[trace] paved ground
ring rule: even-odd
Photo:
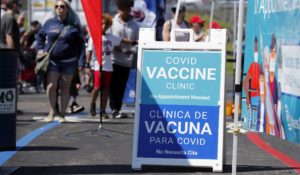
[[[212,173],[212,169],[208,168],[175,167],[165,166],[146,166],[140,171],[135,171],[131,170],[134,115],[130,115],[128,119],[105,119],[103,125],[104,131],[98,131],[99,122],[99,118],[93,118],[88,115],[88,109],[78,114],[66,117],[71,122],[60,124],[43,122],[43,118],[47,115],[48,107],[47,99],[44,93],[40,94],[28,94],[20,95],[19,100],[19,108],[24,111],[24,115],[17,116],[17,139],[19,140],[36,129],[43,127],[40,131],[44,133],[18,148],[19,150],[9,159],[2,164],[0,168],[0,175],[8,174],[17,175],[76,175],[80,174],[84,175],[93,174],[145,174],[149,175],[156,174],[182,174],[186,175],[195,174],[231,174],[232,150],[232,135],[230,132],[232,124],[232,117],[226,117],[226,121],[227,131],[225,137],[225,156],[224,173]],[[277,138],[261,134],[259,135],[261,139],[274,148],[283,153],[294,161],[296,167],[291,168],[281,161],[254,145],[249,139],[249,135],[245,133],[239,135],[238,144],[238,163],[237,170],[238,174],[254,174],[259,175],[263,174],[270,175],[295,174],[300,173],[300,146]],[[89,100],[89,94],[82,90],[78,102],[88,108]],[[125,111],[131,113],[133,108],[128,107]],[[8,152],[0,152],[0,160],[3,159],[3,154]],[[6,173],[14,168],[17,170],[12,173]],[[46,131],[45,125],[51,129]],[[287,160],[281,157],[282,160]]]

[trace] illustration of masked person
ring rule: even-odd
[[[246,103],[249,110],[250,110],[249,127],[250,130],[257,130],[255,126],[257,125],[257,121],[259,120],[259,109],[258,109],[260,101],[260,87],[259,83],[260,71],[260,65],[258,62],[258,42],[257,37],[255,37],[254,42],[254,59],[252,63],[250,65],[247,73],[243,81],[243,87],[245,92],[246,98]]]
[[[275,76],[276,63],[277,53],[277,43],[275,35],[273,34],[272,36],[270,48],[270,62],[269,73],[270,71],[269,78],[269,84],[272,98],[273,102],[273,107],[274,111],[278,111],[277,110],[278,100],[278,87],[277,80]],[[281,123],[279,119],[277,117],[276,112],[275,112],[273,116],[274,120],[276,121],[275,125],[276,127],[275,134],[276,136],[280,136],[280,129]]]
[[[263,53],[263,58],[262,65],[260,68],[261,70],[259,79],[260,93],[260,97],[259,112],[260,114],[259,127],[257,130],[261,132],[266,132],[266,114],[265,110],[266,98],[266,85],[268,82],[268,78],[265,77],[269,77],[269,48],[267,47],[265,47]]]
[[[280,136],[280,131],[276,114],[277,101],[278,97],[277,90],[277,83],[275,75],[276,57],[276,40],[275,35],[272,35],[272,39],[271,41],[269,59],[263,61],[266,62],[264,63],[269,62],[268,66],[267,65],[263,66],[265,67],[265,74],[264,72],[266,83],[265,90],[265,98],[266,118],[266,132],[271,135]],[[268,67],[268,68],[266,71],[266,67]]]
[[[260,98],[259,109],[258,107],[259,111],[259,116],[260,116],[258,120],[257,126],[256,126],[257,131],[261,132],[265,132],[265,97],[264,97],[266,89],[265,91],[265,78],[264,73],[263,66],[259,67],[261,68],[260,73],[259,82],[260,88],[259,86],[260,92]]]

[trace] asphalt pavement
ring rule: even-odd
[[[115,174],[145,174],[149,175],[160,174],[176,174],[189,175],[196,174],[200,175],[215,174],[231,174],[232,164],[232,131],[233,121],[232,117],[226,116],[226,128],[224,154],[225,161],[222,173],[213,173],[211,168],[207,168],[174,166],[143,166],[141,171],[135,171],[131,169],[133,137],[134,113],[134,107],[131,105],[124,105],[123,112],[127,114],[128,118],[122,119],[104,119],[99,131],[99,117],[90,117],[88,113],[90,100],[90,95],[85,90],[81,90],[78,103],[86,107],[84,111],[76,114],[68,115],[66,123],[51,122],[49,123],[43,121],[46,116],[49,109],[48,102],[45,92],[38,94],[32,92],[25,94],[19,96],[18,108],[22,110],[25,114],[17,116],[17,151],[8,151],[0,152],[0,167],[0,175],[80,175]],[[300,145],[292,143],[270,136],[263,134],[254,134],[254,138],[246,130],[241,130],[241,134],[238,135],[237,174],[274,175],[292,175],[300,173]],[[266,149],[258,147],[251,140],[258,142],[259,140],[265,144]],[[28,137],[28,133],[30,135],[34,134],[34,137]]]

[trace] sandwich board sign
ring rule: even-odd
[[[154,41],[155,30],[151,29],[141,28],[140,35],[138,55],[138,62],[135,112],[132,169],[139,170],[142,165],[159,165],[182,166],[205,167],[212,167],[214,172],[223,172],[224,136],[224,111],[225,65],[226,29],[212,30],[211,35],[211,40],[208,42],[177,42],[173,41],[169,42]]]

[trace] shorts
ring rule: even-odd
[[[110,85],[111,80],[112,72],[102,71],[103,79],[102,78],[103,88],[108,88]],[[101,86],[101,80],[100,71],[98,70],[94,70],[94,87],[96,88],[100,88]]]
[[[78,65],[77,67],[78,63],[77,65],[77,60],[70,62],[65,62],[53,61],[51,60],[49,64],[48,71],[57,72],[66,74],[70,75],[74,75],[75,71],[77,71]]]

